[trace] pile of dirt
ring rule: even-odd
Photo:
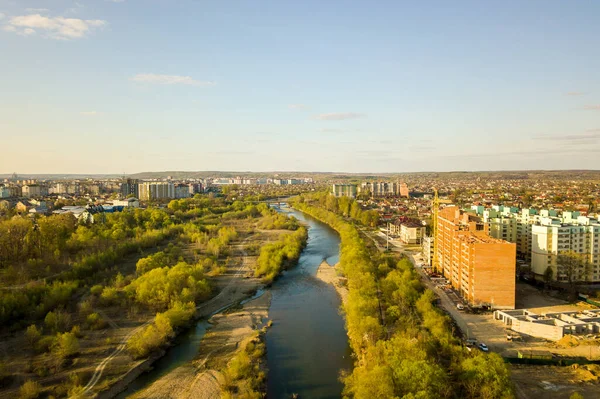
[[[572,335],[565,335],[564,337],[559,340],[555,343],[556,347],[561,348],[569,348],[578,346],[580,344],[579,339]]]
[[[575,382],[589,382],[594,383],[599,381],[600,375],[600,366],[593,364],[587,365],[583,365],[574,364],[572,367],[574,371],[575,378]]]

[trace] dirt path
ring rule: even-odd
[[[203,317],[208,316],[218,310],[235,302],[240,295],[246,296],[248,292],[256,289],[259,285],[258,280],[254,281],[249,281],[243,278],[244,274],[250,272],[250,260],[244,248],[245,245],[252,235],[240,243],[236,245],[236,249],[239,254],[240,260],[239,265],[228,275],[223,277],[228,280],[219,293],[208,301],[197,306],[197,317]],[[103,359],[95,368],[92,376],[84,388],[83,393],[73,397],[73,399],[83,397],[92,394],[94,388],[100,380],[106,368],[111,361],[125,350],[127,341],[137,332],[153,322],[154,317],[140,326],[133,330],[123,338],[117,348]],[[105,318],[113,328],[118,328],[117,324],[107,316]]]

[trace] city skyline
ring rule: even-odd
[[[600,4],[582,3],[566,8],[567,2],[507,2],[492,5],[469,1],[449,5],[439,0],[420,5],[387,1],[378,3],[303,2],[215,3],[120,0],[91,0],[84,3],[70,0],[0,0],[0,51],[10,62],[0,63],[0,128],[4,150],[0,164],[0,173],[43,174],[131,174],[146,171],[216,171],[389,173],[433,171],[598,169],[595,160],[600,150],[600,54],[594,51],[600,29],[595,20]]]

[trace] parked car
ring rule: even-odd
[[[464,305],[463,305],[459,303],[459,304],[456,305],[456,306],[458,310],[463,310],[465,309]]]
[[[478,346],[478,348],[484,352],[488,352],[489,350],[488,346],[484,343],[480,343]]]

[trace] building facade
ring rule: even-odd
[[[175,185],[171,182],[144,182],[139,184],[139,189],[140,199],[146,201],[160,199],[170,199],[175,198]]]
[[[531,271],[537,276],[544,276],[549,267],[552,272],[552,279],[562,282],[600,282],[600,257],[599,248],[600,226],[597,219],[580,216],[576,219],[568,219],[571,223],[564,223],[560,218],[542,218],[539,225],[532,225],[532,233]],[[579,255],[580,263],[577,267],[566,265],[559,255],[569,252]]]
[[[422,252],[425,265],[430,266],[432,266],[433,262],[434,248],[434,242],[435,238],[431,236],[427,236],[429,237],[424,237],[422,241]]]
[[[401,242],[407,244],[421,244],[423,239],[425,235],[426,228],[420,223],[412,223],[408,222],[400,224],[400,232],[399,237]]]
[[[516,244],[489,236],[489,225],[476,215],[462,211],[457,207],[448,207],[438,211],[437,225],[436,248],[440,271],[449,280],[451,284],[471,306],[489,306],[496,309],[515,309]]]
[[[138,198],[140,194],[139,193],[139,181],[135,179],[126,179],[120,186],[120,192],[123,197],[132,196],[135,198]]]
[[[332,194],[336,197],[344,197],[356,198],[357,192],[357,185],[353,184],[333,184],[332,187]]]
[[[34,184],[30,185],[24,185],[22,188],[22,193],[23,197],[30,198],[38,197],[42,196],[42,187],[38,185]]]

